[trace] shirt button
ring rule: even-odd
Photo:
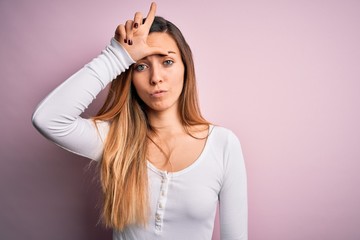
[[[159,203],[159,208],[162,209],[163,207],[162,203]]]
[[[165,196],[165,191],[163,189],[161,192],[162,197],[163,196]]]
[[[156,214],[156,220],[159,221],[161,220],[161,218],[160,214]]]

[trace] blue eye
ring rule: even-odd
[[[175,62],[171,60],[166,60],[165,62],[164,60],[164,65],[171,65]]]
[[[135,70],[140,72],[145,70],[147,67],[145,64],[140,64],[136,66],[135,69]]]

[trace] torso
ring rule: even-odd
[[[208,127],[200,126],[202,127],[195,127],[191,130],[192,136],[191,136],[185,132],[172,137],[168,137],[160,140],[159,137],[152,137],[153,141],[159,146],[156,146],[152,141],[148,141],[148,145],[147,160],[151,162],[154,166],[160,170],[171,172],[177,172],[182,170],[186,168],[195,162],[201,154],[205,146],[208,134]],[[158,148],[160,147],[163,151]]]

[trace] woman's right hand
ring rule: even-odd
[[[147,56],[157,54],[166,55],[169,53],[163,49],[159,47],[150,47],[147,43],[147,38],[149,34],[150,28],[154,20],[156,11],[156,3],[152,3],[145,22],[143,24],[143,18],[140,12],[135,13],[134,20],[127,20],[125,25],[121,24],[117,27],[114,38],[122,45],[132,58],[135,62]]]

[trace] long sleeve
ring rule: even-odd
[[[102,154],[104,138],[108,128],[108,124],[104,122],[98,124],[98,129],[95,125],[92,120],[81,118],[80,115],[90,104],[96,97],[98,93],[106,87],[106,85],[127,69],[134,62],[128,54],[115,39],[111,39],[111,44],[104,49],[101,54],[69,78],[49,94],[38,106],[33,114],[32,119],[33,124],[38,131],[46,137],[61,147],[67,150],[94,160],[99,160]]]
[[[219,197],[220,207],[219,211],[220,215],[220,226],[221,240],[248,240],[248,230],[247,189],[247,180],[244,160],[240,144],[237,138],[233,133],[228,136],[227,148],[224,154],[224,178]]]

